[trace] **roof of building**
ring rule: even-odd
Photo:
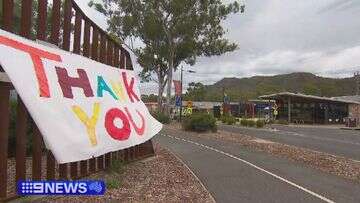
[[[276,101],[274,100],[270,100],[270,101],[267,99],[249,99],[251,100],[247,100],[250,102],[255,103],[270,103],[268,102],[273,103]]]
[[[334,102],[350,104],[360,104],[360,100],[358,101],[351,100],[344,98],[332,97],[334,98],[316,96],[312,95],[307,95],[299,93],[284,92],[280,92],[280,93],[273,94],[260,96],[259,98],[264,99],[278,99],[284,97],[294,97],[302,99],[317,100],[321,101]]]
[[[350,95],[352,96],[347,96],[333,97],[331,98],[343,100],[347,101],[360,102],[360,95]]]
[[[222,104],[222,102],[209,102],[205,101],[201,102],[197,101],[193,101],[192,103],[193,107],[201,109],[211,109],[215,106],[221,106]],[[184,106],[186,106],[188,101],[183,101],[182,104]]]

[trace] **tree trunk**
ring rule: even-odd
[[[158,105],[158,110],[159,112],[163,112],[163,97],[164,87],[164,83],[163,85],[164,81],[162,77],[161,79],[159,76],[158,80],[159,78],[158,87],[158,97],[157,101]]]
[[[167,89],[166,106],[166,112],[169,116],[170,115],[171,107],[171,98],[172,80],[173,71],[174,67],[173,60],[174,53],[173,55],[173,50],[170,50],[169,65],[169,67],[167,75]]]

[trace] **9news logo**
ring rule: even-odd
[[[17,193],[22,196],[35,195],[103,195],[105,192],[105,185],[104,181],[95,180],[97,181],[92,181],[86,180],[88,181],[19,181],[17,184]]]

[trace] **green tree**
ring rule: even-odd
[[[199,82],[197,83],[191,82],[193,83],[190,83],[188,88],[187,89],[187,93],[185,95],[185,100],[199,101],[203,101],[205,100],[206,92],[205,85]]]
[[[163,110],[163,100],[164,102],[163,94],[167,80],[167,72],[168,68],[163,58],[158,58],[156,54],[154,57],[154,51],[148,46],[147,45],[144,49],[136,51],[138,56],[138,62],[143,68],[140,74],[141,80],[147,82],[151,81],[156,82],[158,85],[158,99],[157,97],[158,109],[162,112]],[[155,73],[156,77],[154,78],[153,76]]]
[[[161,65],[167,65],[161,71],[166,73],[167,93],[167,102],[169,105],[171,100],[172,72],[183,62],[194,66],[197,57],[202,56],[207,56],[220,55],[227,52],[234,51],[237,47],[236,43],[232,43],[224,37],[225,31],[221,24],[230,14],[239,12],[240,8],[244,11],[244,6],[240,6],[236,1],[226,4],[219,0],[104,0],[102,5],[91,2],[90,5],[94,5],[98,10],[108,16],[109,31],[124,39],[131,38],[139,39],[145,46],[138,49],[138,53],[145,53],[140,55],[140,61],[148,62],[150,60],[142,60],[141,57],[149,57],[155,53],[160,61],[155,67],[153,61],[149,63],[144,63],[146,66],[145,72],[152,72],[160,67],[163,68]]]
[[[141,95],[142,101],[147,102],[157,102],[158,98],[158,96],[154,94],[149,94],[151,95]]]

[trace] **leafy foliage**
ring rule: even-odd
[[[185,96],[184,97],[185,100],[198,101],[202,101],[206,94],[206,90],[205,85],[199,82],[197,83],[191,82],[193,83],[189,83],[187,90],[187,92]]]
[[[256,127],[259,128],[263,128],[265,125],[265,121],[261,119],[260,119],[256,121]]]
[[[182,125],[184,130],[188,131],[201,132],[205,132],[209,131],[216,132],[217,130],[216,120],[212,115],[204,113],[196,113],[189,116],[184,119]]]
[[[151,95],[141,95],[141,100],[144,102],[157,102],[158,98],[158,96],[154,94],[149,94]]]
[[[222,123],[229,125],[232,125],[236,123],[236,118],[233,116],[226,114],[227,115],[223,115],[221,118]]]
[[[105,14],[108,18],[109,31],[114,34],[124,39],[139,40],[145,45],[136,51],[139,63],[144,67],[140,75],[145,81],[154,80],[151,75],[155,74],[159,85],[159,95],[161,95],[167,83],[167,102],[170,103],[171,99],[172,75],[172,71],[182,63],[194,65],[198,56],[207,56],[220,55],[224,53],[233,51],[237,48],[236,44],[231,42],[225,38],[226,31],[222,26],[222,22],[231,14],[239,12],[240,7],[236,0],[225,5],[222,0],[103,0],[103,4],[97,4],[91,1],[89,5],[94,7],[99,11]]]
[[[106,188],[110,190],[112,189],[116,189],[120,188],[122,184],[120,178],[118,177],[107,177],[105,180],[106,184]]]
[[[241,119],[240,122],[241,125],[246,127],[247,125],[248,127],[248,120],[246,119]]]
[[[240,124],[245,127],[254,127],[258,125],[257,121],[250,119],[241,119]]]
[[[250,127],[255,127],[256,123],[256,121],[249,119],[247,122],[247,126]]]
[[[105,177],[105,181],[107,189],[116,189],[121,187],[122,183],[121,181],[122,179],[121,175],[124,171],[124,162],[120,160],[113,160],[109,168],[106,169],[107,173]]]
[[[289,122],[286,120],[277,120],[276,119],[275,124],[288,125],[289,125]]]
[[[161,123],[164,124],[169,124],[171,121],[170,117],[166,114],[162,112],[158,111],[157,112],[153,112],[151,113],[153,117]]]

